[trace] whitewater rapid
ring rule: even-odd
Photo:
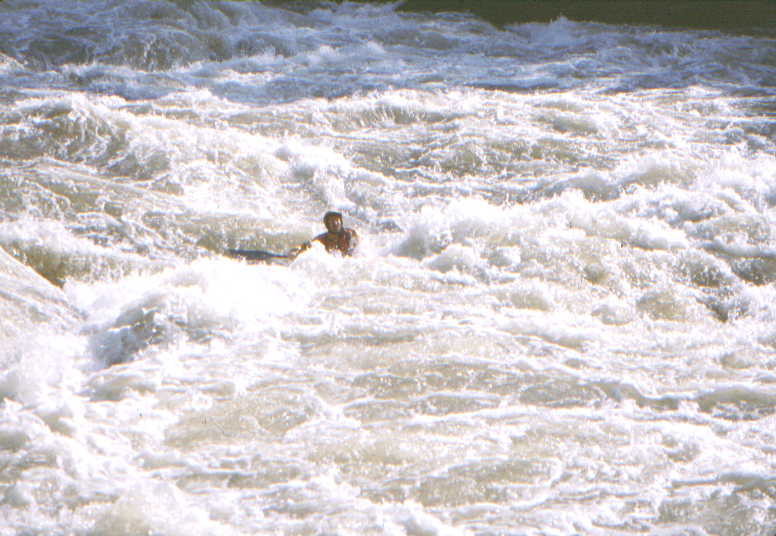
[[[734,32],[604,24],[566,20],[494,26],[467,13],[407,13],[397,4],[4,0],[0,8],[0,535],[137,535],[247,534],[538,535],[594,534],[773,535],[776,519],[776,40],[767,27]],[[287,264],[249,264],[221,254],[234,246],[283,252],[320,233],[325,211],[338,209],[362,239],[357,255],[343,259],[317,246]]]

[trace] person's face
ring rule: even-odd
[[[337,216],[332,216],[327,218],[325,223],[328,231],[333,232],[337,232],[341,231],[342,227],[342,221],[341,217]]]

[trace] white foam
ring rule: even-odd
[[[440,536],[466,536],[471,533],[467,530],[455,527],[440,520],[439,518],[428,512],[420,505],[412,501],[406,501],[401,505],[397,505],[386,507],[385,509],[397,524],[402,527],[405,534],[415,536],[427,535]]]
[[[93,284],[68,283],[65,289],[71,300],[81,309],[89,313],[89,324],[96,327],[110,325],[127,315],[143,315],[149,312],[157,312],[169,320],[186,323],[187,329],[215,329],[231,331],[238,329],[262,329],[271,324],[273,319],[305,307],[308,284],[296,276],[294,272],[271,266],[253,266],[224,259],[203,259],[190,265],[168,270],[155,276],[141,275],[128,277],[117,282]],[[128,325],[135,322],[127,318]]]
[[[176,486],[163,482],[137,484],[128,490],[122,497],[103,512],[93,525],[92,531],[99,534],[131,535],[154,532],[172,536],[221,534],[228,535],[241,533],[228,526],[211,519],[207,510],[192,503]]]
[[[29,217],[25,217],[15,221],[0,223],[0,242],[9,247],[16,245],[26,247],[39,247],[56,252],[89,255],[115,255],[115,251],[95,245],[92,241],[75,236],[62,222],[54,220],[42,220]]]
[[[717,531],[732,519],[747,529],[768,518],[772,460],[775,320],[772,278],[776,163],[767,114],[773,96],[763,87],[772,43],[768,38],[558,20],[496,28],[468,13],[407,13],[394,4],[266,5],[256,2],[208,3],[164,2],[28,3],[5,0],[0,24],[6,45],[0,68],[7,107],[0,122],[0,242],[20,259],[39,251],[63,265],[64,292],[15,261],[3,263],[4,322],[13,324],[12,337],[0,340],[0,533],[177,534],[332,533],[417,535],[516,532]],[[321,232],[320,217],[328,209],[342,209],[363,240],[355,256],[329,255],[319,243],[287,265],[250,264],[211,253],[236,244],[282,251]],[[120,255],[132,268],[74,275],[72,258],[97,263]]]

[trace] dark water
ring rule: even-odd
[[[539,2],[528,0],[488,0],[477,2],[466,0],[408,0],[400,5],[400,10],[412,12],[459,12],[470,13],[497,25],[539,22],[547,23],[563,17],[578,21],[583,21],[622,25],[659,26],[677,28],[710,29],[762,34],[773,33],[772,29],[776,23],[776,5],[772,2],[761,0],[735,1],[713,0],[675,1],[671,2],[657,1],[626,0],[614,2],[603,0],[590,0],[583,2],[568,0],[550,0]]]

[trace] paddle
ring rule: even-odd
[[[293,256],[286,254],[282,254],[261,250],[227,249],[227,256],[253,261],[270,262],[274,260],[289,260],[294,258]]]

